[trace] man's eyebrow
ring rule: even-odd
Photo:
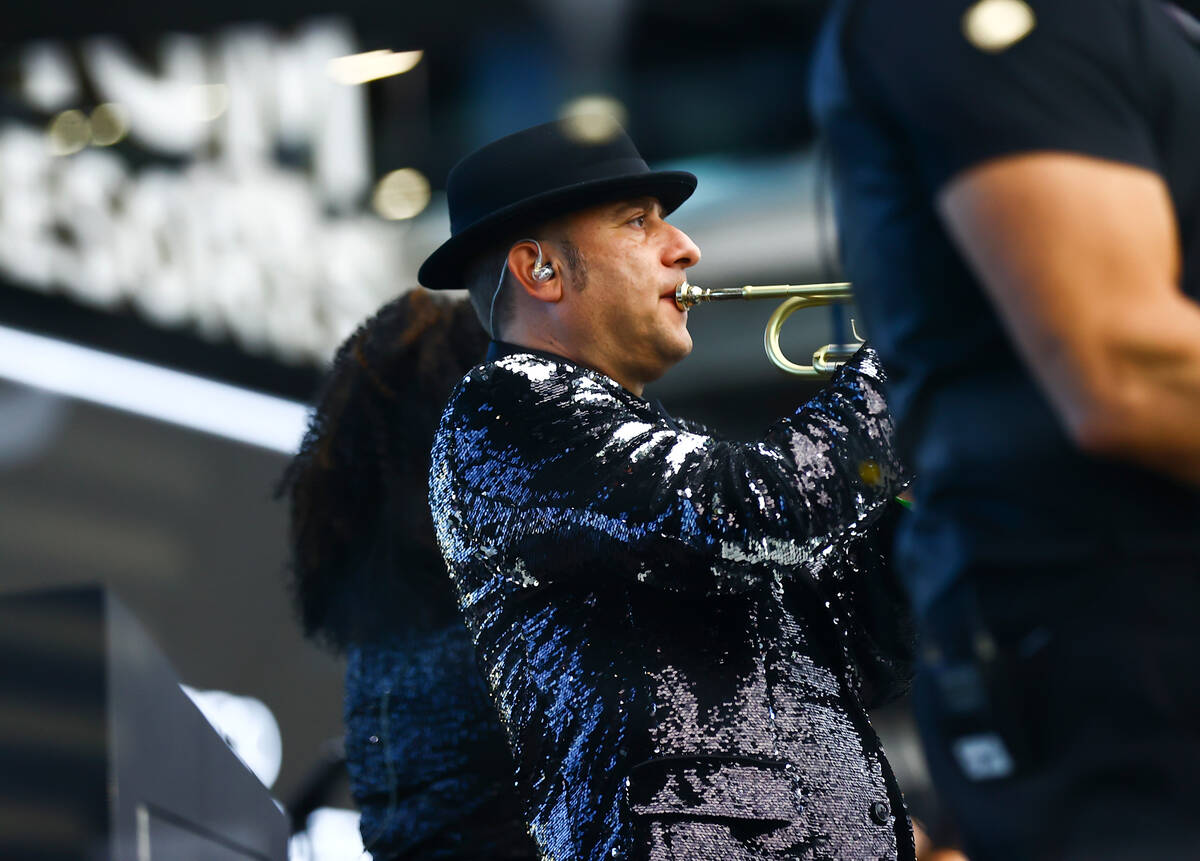
[[[648,197],[638,198],[629,200],[621,201],[614,205],[613,212],[619,215],[630,211],[644,209],[654,211],[661,216],[662,210],[661,204],[656,198]]]

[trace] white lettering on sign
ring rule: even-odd
[[[244,348],[297,361],[324,361],[354,326],[402,288],[397,279],[415,268],[402,254],[406,223],[383,222],[361,208],[371,181],[368,116],[363,88],[333,82],[325,70],[330,59],[355,50],[348,28],[334,22],[308,26],[286,41],[261,28],[235,30],[208,42],[182,35],[163,38],[158,69],[146,69],[113,39],[90,39],[84,44],[78,69],[67,66],[69,53],[52,44],[24,52],[27,100],[40,110],[70,107],[53,101],[74,98],[85,76],[104,102],[121,106],[131,140],[148,151],[182,160],[183,167],[154,166],[132,169],[115,150],[92,147],[55,157],[42,131],[14,122],[0,129],[0,269],[10,280],[40,291],[60,290],[95,307],[111,308],[127,302],[152,321],[167,326],[191,326],[209,337],[231,336]],[[293,168],[276,161],[277,148],[304,155],[307,163]]]

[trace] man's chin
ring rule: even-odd
[[[682,336],[680,340],[680,348],[681,352],[677,361],[687,357],[692,352],[694,344],[689,332],[685,329],[681,332]]]
[[[693,351],[693,343],[691,337],[685,330],[682,338],[673,340],[670,344],[664,345],[663,358],[668,368],[676,364],[686,358]]]

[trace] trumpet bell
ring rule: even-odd
[[[810,364],[804,365],[791,361],[784,353],[779,343],[780,335],[784,324],[791,315],[802,309],[848,303],[853,299],[848,289],[794,296],[784,301],[770,316],[764,332],[764,349],[769,359],[775,366],[789,374],[809,378],[828,378],[859,349],[862,342],[847,344],[826,344],[815,351]]]

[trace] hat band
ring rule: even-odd
[[[640,158],[632,157],[626,157],[587,165],[576,169],[568,182],[574,184],[600,179],[632,177],[651,172],[645,161]]]

